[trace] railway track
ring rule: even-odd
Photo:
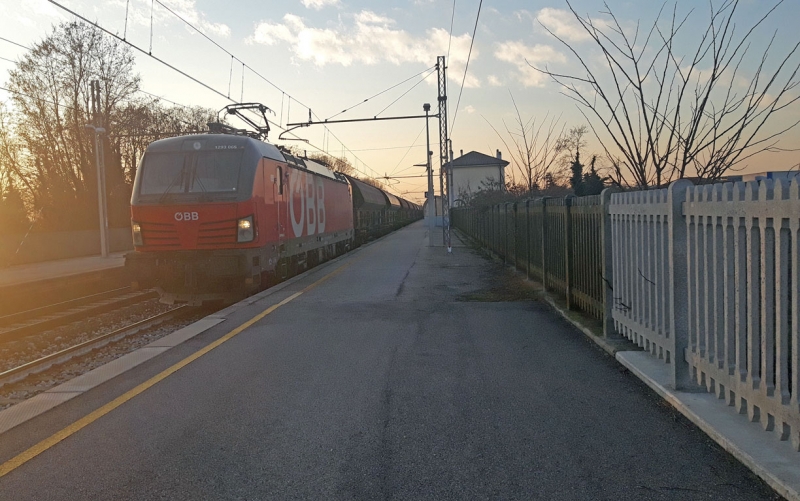
[[[129,286],[84,297],[7,315],[0,317],[0,343],[20,339],[30,335],[39,333],[76,321],[133,305],[157,297],[157,293],[153,291],[131,292]]]
[[[156,301],[156,291],[133,291],[128,287],[122,287],[27,310],[14,312],[0,316],[0,410],[31,397],[38,393],[114,359],[169,333],[197,317],[206,315],[209,311],[186,307],[171,308]]]
[[[97,336],[69,347],[15,367],[0,373],[0,387],[23,380],[31,375],[43,372],[54,366],[63,364],[75,358],[86,354],[96,349],[140,332],[178,319],[188,314],[192,309],[182,306],[158,314],[132,324]]]

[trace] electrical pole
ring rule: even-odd
[[[86,124],[85,128],[94,130],[95,155],[97,174],[98,207],[99,217],[100,238],[101,256],[105,258],[109,255],[108,236],[108,217],[107,212],[106,189],[103,145],[100,135],[105,133],[105,129],[102,126],[102,116],[100,110],[101,105],[100,96],[100,88],[99,81],[95,80],[91,82],[91,100],[93,115],[93,124]]]

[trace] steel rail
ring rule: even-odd
[[[54,365],[58,365],[110,343],[177,318],[191,310],[185,306],[181,306],[102,335],[57,352],[26,363],[0,373],[0,387],[22,380],[31,375],[45,371]]]
[[[40,307],[15,313],[0,316],[0,326],[6,326],[25,321],[33,318],[84,305],[92,302],[119,296],[130,290],[130,286],[119,288],[98,293]]]
[[[115,301],[105,301],[94,305],[76,306],[71,310],[64,311],[51,317],[46,317],[42,320],[25,323],[5,329],[0,329],[0,341],[9,341],[16,340],[34,333],[55,328],[90,316],[104,313],[142,302],[159,296],[156,291],[147,291],[146,292],[133,294]]]

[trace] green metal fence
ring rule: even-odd
[[[600,320],[604,320],[605,294],[603,276],[604,256],[602,235],[604,216],[608,214],[607,197],[597,195],[588,197],[541,198],[480,208],[459,208],[452,211],[452,222],[454,226],[497,255],[506,263],[526,273],[528,277],[540,281],[546,289],[564,297],[569,308],[579,309]]]

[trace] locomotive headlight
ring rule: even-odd
[[[133,222],[131,226],[132,230],[133,244],[136,246],[143,246],[143,240],[141,226],[139,223]]]
[[[237,225],[238,229],[237,236],[237,242],[241,243],[253,241],[255,237],[255,230],[253,216],[249,216],[244,218],[239,219]]]

